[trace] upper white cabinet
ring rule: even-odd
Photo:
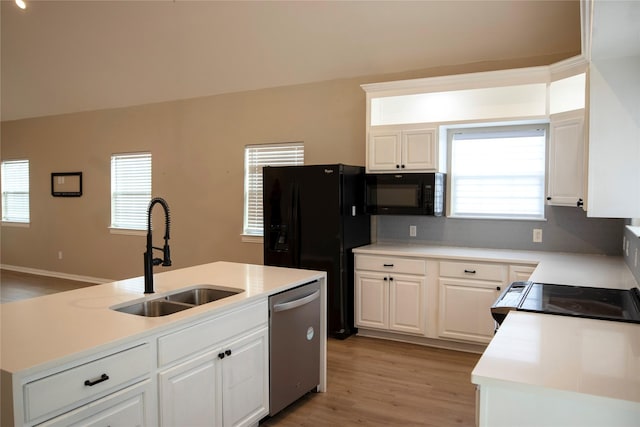
[[[436,171],[438,166],[437,160],[438,156],[437,135],[436,128],[412,129],[403,130],[396,128],[384,130],[372,130],[369,135],[369,141],[367,147],[367,172],[374,172],[405,171],[422,172]]]
[[[558,206],[584,206],[585,183],[584,174],[585,149],[584,126],[584,109],[551,116],[549,141],[549,156],[547,204]]]
[[[640,1],[612,2],[598,0],[594,2],[583,1],[583,9],[592,11],[591,19],[585,19],[584,39],[591,42],[586,47],[585,55],[591,59],[589,74],[589,106],[588,131],[589,139],[588,184],[588,215],[595,217],[614,217],[631,218],[640,217],[640,26],[637,21],[640,14]]]

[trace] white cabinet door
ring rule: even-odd
[[[422,334],[425,332],[425,312],[424,307],[425,285],[425,279],[420,277],[414,277],[407,275],[391,275],[389,279],[389,329],[398,331]]]
[[[394,171],[398,169],[402,159],[401,132],[391,132],[371,133],[369,138],[368,151],[368,170],[372,172],[387,171]]]
[[[388,329],[389,325],[389,319],[388,312],[389,308],[388,285],[387,275],[382,273],[364,272],[355,272],[355,299],[356,303],[355,312],[356,317],[355,322],[357,327],[369,327],[379,329]]]
[[[479,282],[446,278],[440,280],[439,291],[440,295],[439,302],[439,312],[438,333],[440,337],[466,341],[488,343],[494,335],[495,325],[489,309],[499,294],[499,288],[503,287],[501,283]]]
[[[223,426],[228,427],[255,424],[268,413],[269,374],[268,369],[268,330],[266,327],[227,345],[223,347],[225,357],[220,359],[223,403]]]
[[[209,351],[203,355],[164,371],[159,374],[159,381],[160,425],[168,427],[175,426],[190,426],[195,427],[220,425],[220,412],[217,386],[218,376],[216,367],[219,351]]]
[[[438,166],[438,152],[437,133],[435,128],[415,129],[400,129],[396,126],[395,129],[371,131],[367,146],[367,172],[419,171],[423,172],[436,171]]]
[[[417,130],[408,130],[402,132],[402,158],[401,169],[409,170],[413,171],[418,170],[426,171],[431,170],[435,171],[437,167],[437,137],[435,129],[421,129]]]
[[[152,383],[149,379],[137,384],[71,411],[39,425],[45,427],[74,427],[78,426],[89,427],[107,426],[120,427],[140,427],[156,425],[152,409],[156,405],[150,401]]]
[[[589,76],[589,112],[588,149],[589,155],[587,212],[590,217],[629,218],[640,218],[640,109],[637,104],[640,97],[640,55],[636,55],[616,58],[599,58],[591,60]],[[599,28],[598,34],[594,34],[594,44],[599,35],[606,40],[606,31],[601,33]],[[610,48],[615,50],[615,45]],[[598,10],[597,5],[594,12]]]
[[[567,113],[558,114],[551,117],[549,148],[549,173],[547,203],[551,205],[566,206],[584,206],[584,154],[585,150],[584,127],[584,110],[578,110]]]

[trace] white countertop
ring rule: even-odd
[[[438,259],[448,259],[473,260],[479,262],[501,262],[515,264],[526,264],[537,266],[530,279],[535,282],[623,289],[628,289],[638,285],[634,277],[621,256],[611,256],[573,253],[532,251],[455,247],[405,244],[377,243],[353,249],[354,253],[361,254],[420,257]]]
[[[640,403],[640,324],[618,322],[511,311],[472,372],[472,382],[481,385],[494,385],[501,382],[506,385],[521,384],[630,401]]]
[[[0,305],[1,319],[1,336],[0,361],[2,371],[13,373],[33,368],[88,352],[99,351],[101,347],[136,338],[209,315],[215,310],[224,311],[252,300],[256,300],[301,284],[326,277],[325,272],[222,262],[208,264],[154,274],[155,294],[144,296],[144,277],[139,277]],[[108,307],[138,300],[151,299],[168,292],[195,285],[210,285],[244,290],[237,295],[162,317],[145,317],[113,311]]]

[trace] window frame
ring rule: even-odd
[[[257,221],[255,217],[264,218],[262,208],[262,168],[265,166],[291,166],[304,165],[304,141],[297,141],[293,142],[260,144],[249,144],[244,147],[244,185],[243,216],[242,241],[260,243],[263,241],[263,230],[262,225],[259,229],[253,226]],[[278,154],[280,156],[268,162],[256,160],[256,162],[251,162],[251,157],[259,157],[269,150],[274,154]],[[259,206],[260,213],[256,212]],[[259,186],[259,190],[254,187]],[[253,213],[249,214],[251,209]],[[259,172],[255,171],[259,168]]]
[[[12,159],[10,160],[3,160],[0,165],[1,169],[0,172],[2,176],[1,180],[2,182],[2,216],[1,221],[3,225],[22,227],[29,227],[31,222],[30,209],[30,161],[27,159]],[[11,164],[15,165],[26,164],[26,217],[5,217],[7,211],[6,207],[8,203],[7,196],[8,195],[24,194],[24,191],[5,191],[7,175],[6,167]],[[18,170],[19,174],[24,174],[25,170]],[[20,185],[25,185],[24,181],[17,184]],[[25,212],[20,212],[24,214]]]
[[[447,217],[452,219],[495,220],[540,221],[546,221],[546,203],[545,199],[548,177],[549,121],[532,121],[525,123],[475,123],[471,125],[451,126],[446,128],[447,148]],[[508,214],[496,212],[492,213],[472,213],[466,214],[454,211],[456,185],[453,168],[454,156],[454,135],[459,134],[492,134],[528,132],[541,128],[544,132],[544,152],[542,156],[542,174],[538,175],[539,183],[539,215],[533,214]]]
[[[153,164],[152,152],[136,152],[134,153],[112,153],[110,163],[111,177],[110,200],[110,224],[109,228],[111,233],[118,234],[145,235],[147,226],[147,208],[152,198]],[[132,162],[127,166],[131,167],[134,162],[139,162],[148,163],[148,177],[142,178],[149,182],[138,183],[138,185],[148,185],[148,191],[138,193],[129,191],[130,196],[132,194],[139,196],[134,201],[137,210],[144,206],[144,210],[140,213],[136,212],[133,214],[141,217],[133,219],[139,224],[136,224],[126,220],[123,216],[131,216],[131,212],[121,212],[122,216],[119,216],[117,196],[118,177],[118,173],[116,169],[118,165],[113,162],[119,159],[126,162],[128,160]],[[131,183],[124,185],[131,185]],[[144,198],[144,200],[138,200]]]

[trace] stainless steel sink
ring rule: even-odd
[[[200,305],[204,304],[238,294],[243,290],[232,290],[208,288],[194,288],[165,296],[168,301],[172,301],[195,305]]]
[[[112,310],[146,317],[156,317],[168,315],[188,309],[197,306],[232,296],[242,292],[244,290],[226,288],[212,287],[202,285],[188,289],[179,291],[166,295],[162,295],[150,300],[133,303],[128,305],[111,307]]]
[[[114,309],[115,310],[120,312],[133,314],[148,317],[157,317],[171,314],[191,308],[193,306],[168,301],[163,298],[140,302]]]

